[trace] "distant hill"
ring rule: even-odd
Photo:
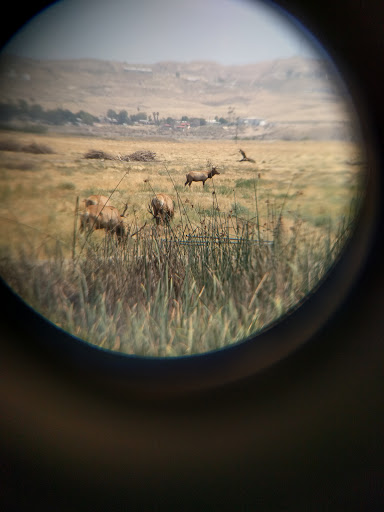
[[[207,118],[222,117],[255,117],[265,119],[270,122],[294,123],[299,122],[324,122],[347,121],[349,116],[344,100],[344,95],[340,95],[333,70],[322,60],[299,58],[284,59],[239,66],[223,66],[214,62],[161,62],[151,65],[141,65],[91,59],[44,61],[2,55],[0,59],[0,102],[23,99],[30,103],[40,104],[44,109],[61,108],[73,111],[83,110],[97,116],[105,115],[108,109],[125,110],[132,114],[142,111],[148,113],[159,112],[161,117],[179,117],[183,115]]]

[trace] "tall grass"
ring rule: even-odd
[[[181,222],[158,227],[131,223],[122,242],[107,234],[104,238],[75,234],[71,258],[64,257],[67,252],[57,240],[45,248],[44,260],[39,246],[40,262],[32,250],[12,256],[3,250],[0,260],[0,272],[17,293],[46,317],[71,333],[98,346],[128,354],[148,356],[181,356],[214,350],[258,332],[299,303],[313,289],[335,260],[351,231],[354,211],[348,219],[342,218],[336,227],[330,222],[325,226],[309,231],[298,214],[289,232],[284,229],[284,202],[278,205],[271,201],[263,204],[266,211],[260,212],[256,179],[253,184],[255,203],[254,212],[243,212],[234,193],[232,213],[221,212],[218,197],[213,186],[211,209],[200,213],[197,223],[191,218],[175,187]],[[260,218],[267,219],[261,226]]]

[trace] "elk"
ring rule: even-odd
[[[246,161],[250,162],[255,163],[255,160],[251,159],[253,158],[248,158],[245,153],[242,149],[239,149],[239,151],[241,154],[243,158],[240,160],[239,160],[240,162],[245,161]]]
[[[122,216],[119,212],[118,209],[112,206],[103,206],[100,204],[92,204],[87,206],[80,218],[80,232],[87,228],[90,231],[101,229],[105,229],[106,232],[115,233],[120,240],[125,235],[125,231],[123,219],[128,206],[126,203]]]
[[[174,216],[174,205],[173,201],[170,196],[160,193],[151,199],[151,205],[148,206],[148,210],[155,219],[158,226],[161,223],[166,223],[170,221]]]
[[[211,170],[209,171],[190,171],[190,172],[186,174],[186,178],[185,187],[187,184],[191,187],[192,182],[202,182],[204,187],[206,179],[213,178],[213,176],[217,174],[219,175],[220,174],[215,166],[212,166]]]
[[[108,197],[101,195],[92,195],[82,201],[85,203],[85,207],[87,207],[91,205],[98,205],[105,206],[109,200],[109,197]]]

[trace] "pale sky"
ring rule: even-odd
[[[3,49],[4,52],[32,58],[43,59],[93,58],[134,63],[152,64],[156,62],[167,60],[179,61],[212,60],[224,65],[243,64],[298,55],[303,56],[319,56],[307,35],[286,16],[269,3],[259,0],[60,0],[37,15],[18,31]]]

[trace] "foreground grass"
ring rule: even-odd
[[[148,356],[183,356],[217,349],[256,333],[299,304],[323,277],[336,258],[351,229],[351,223],[339,227],[338,232],[308,233],[304,228],[302,220],[298,218],[288,238],[283,229],[284,219],[275,210],[270,216],[270,231],[261,230],[259,224],[216,214],[204,218],[205,222],[192,229],[186,224],[177,228],[166,226],[158,230],[153,227],[145,228],[135,235],[129,234],[121,245],[109,235],[99,240],[78,237],[74,259],[64,258],[60,242],[46,241],[44,247],[46,258],[39,261],[30,254],[21,254],[16,258],[3,253],[0,263],[0,273],[7,276],[8,283],[33,307],[54,323],[73,334],[98,346],[128,354]]]

